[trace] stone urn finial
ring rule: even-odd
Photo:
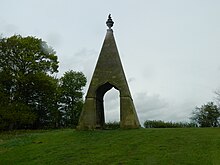
[[[109,28],[110,30],[111,28],[112,27],[114,23],[111,17],[111,14],[108,15],[108,21],[107,19],[106,24]]]

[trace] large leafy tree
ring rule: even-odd
[[[216,105],[212,102],[208,102],[208,103],[203,105],[200,107],[196,107],[196,108],[193,112],[193,116],[191,118],[193,121],[201,127],[216,127],[220,126],[220,111],[217,105]]]
[[[0,70],[10,71],[13,75],[27,74],[32,73],[42,72],[46,73],[49,72],[53,73],[58,71],[58,65],[57,56],[55,55],[55,51],[50,47],[45,42],[40,39],[33,37],[23,37],[19,35],[15,35],[9,38],[4,38],[0,40]]]
[[[74,71],[70,70],[72,71],[65,72],[63,76],[63,77],[60,78],[60,88],[61,100],[60,98],[61,111],[63,112],[64,122],[66,126],[70,126],[75,127],[78,123],[79,117],[82,109],[83,101],[83,94],[82,90],[83,88],[86,84],[86,78],[82,72],[78,72]]]
[[[50,47],[43,41],[35,37],[23,37],[19,35],[15,35],[8,38],[4,38],[0,40],[0,94],[1,98],[0,103],[0,126],[7,128],[10,127],[18,128],[22,128],[26,125],[30,125],[34,126],[38,128],[46,123],[50,121],[49,117],[49,107],[55,104],[54,101],[54,97],[56,97],[57,82],[54,78],[49,75],[53,73],[58,72],[58,62],[57,57],[54,50]]]

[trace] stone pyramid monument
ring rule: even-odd
[[[109,28],[105,37],[104,41],[93,75],[86,97],[82,112],[79,120],[79,124],[77,128],[80,130],[91,129],[100,129],[104,128],[105,121],[103,99],[105,93],[114,87],[115,89],[119,90],[120,94],[120,128],[139,128],[140,124],[136,113],[132,98],[125,75],[119,55],[113,33],[112,27],[114,23],[111,18],[110,14],[106,23]]]

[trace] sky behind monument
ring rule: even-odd
[[[213,100],[215,96],[213,92],[220,89],[220,2],[219,0],[156,0],[120,1],[116,0],[106,1],[95,0],[91,1],[82,0],[78,1],[74,0],[18,0],[0,0],[1,9],[0,12],[0,33],[4,37],[8,37],[14,34],[28,35],[35,36],[44,40],[56,50],[60,62],[59,75],[68,70],[76,70],[84,72],[88,79],[88,87],[106,32],[107,27],[105,23],[110,12],[114,22],[113,30],[119,52],[136,108],[137,113],[141,122],[147,119],[151,119],[170,121],[187,121],[192,111],[195,107]],[[116,92],[112,92],[106,95],[108,113],[107,120],[114,120],[118,118],[119,111],[118,108],[119,101]]]

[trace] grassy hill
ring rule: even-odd
[[[9,164],[29,164],[27,165],[36,164],[75,164],[83,165],[96,164],[104,165],[111,164],[129,164],[133,165],[137,164],[150,165],[203,165],[220,165],[220,128],[184,128],[180,129],[147,129],[125,130],[86,131],[77,131],[69,129],[46,131],[22,131],[0,134],[0,165]]]

